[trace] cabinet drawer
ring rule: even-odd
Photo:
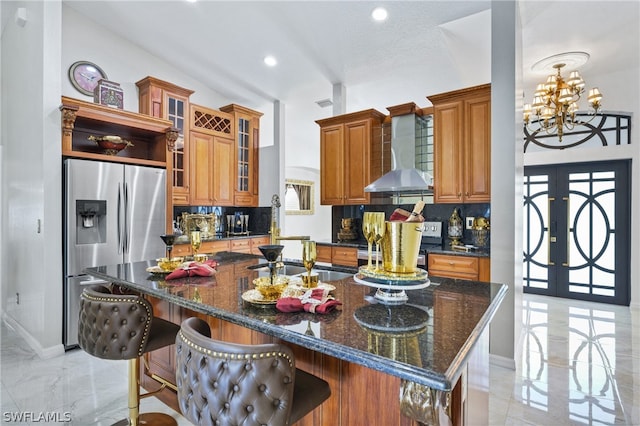
[[[173,246],[172,255],[173,256],[187,256],[192,254],[191,246],[188,244],[177,244]]]
[[[251,252],[251,243],[250,239],[246,238],[241,238],[243,239],[237,239],[231,240],[230,247],[231,251],[234,252],[245,253],[250,254]]]
[[[250,239],[251,243],[251,253],[254,254],[258,255],[262,255],[262,254],[258,248],[259,246],[264,245],[269,245],[270,243],[270,237],[268,236],[263,236],[259,237],[254,237]]]
[[[339,247],[332,247],[332,263],[338,265],[358,267],[357,254],[357,248]]]
[[[429,254],[428,255],[428,271],[430,275],[454,278],[458,278],[474,280],[478,280],[479,272],[479,258],[475,257]]]
[[[332,263],[332,250],[331,246],[323,245],[317,245],[317,261],[319,262]]]
[[[201,247],[200,252],[205,253],[215,253],[223,251],[230,251],[230,245],[228,240],[222,240],[220,241],[207,241],[202,243]]]

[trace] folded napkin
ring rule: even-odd
[[[276,306],[277,310],[284,312],[297,312],[304,311],[314,313],[325,314],[333,311],[338,306],[343,304],[329,295],[329,290],[320,288],[307,290],[301,297],[287,297],[281,298],[277,301]]]
[[[217,266],[217,262],[214,260],[208,260],[202,263],[195,262],[195,261],[187,263],[173,271],[165,277],[165,280],[171,280],[181,278],[198,276],[203,277],[209,277],[214,275],[216,271],[215,268]]]

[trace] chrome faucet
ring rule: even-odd
[[[278,210],[281,206],[280,198],[278,194],[273,194],[271,202],[271,213],[270,236],[270,244],[274,245],[283,240],[300,240],[298,241],[310,240],[310,236],[281,236],[280,233],[281,231],[278,225]],[[282,253],[280,253],[280,259],[278,263],[276,263],[276,268],[280,268],[284,265],[282,261]]]

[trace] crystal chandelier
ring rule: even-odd
[[[561,71],[566,63],[557,63],[552,66],[557,72],[548,76],[546,82],[537,85],[532,104],[525,104],[523,110],[523,118],[525,125],[530,132],[536,132],[545,131],[548,135],[557,132],[560,143],[564,133],[564,129],[573,130],[575,126],[589,123],[601,109],[601,103],[602,95],[597,87],[589,90],[587,99],[591,108],[589,112],[592,116],[588,121],[582,121],[575,118],[578,110],[578,103],[584,91],[585,83],[578,71],[572,71],[566,81],[562,76]]]

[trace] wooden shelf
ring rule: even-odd
[[[178,136],[178,130],[172,127],[172,122],[142,114],[135,113],[63,96],[60,108],[62,115],[62,155],[67,156],[160,167],[166,167],[167,161],[167,152],[173,149],[173,145]],[[103,154],[97,145],[87,138],[92,135],[97,136],[116,135],[132,142],[133,146],[127,148],[115,156]]]

